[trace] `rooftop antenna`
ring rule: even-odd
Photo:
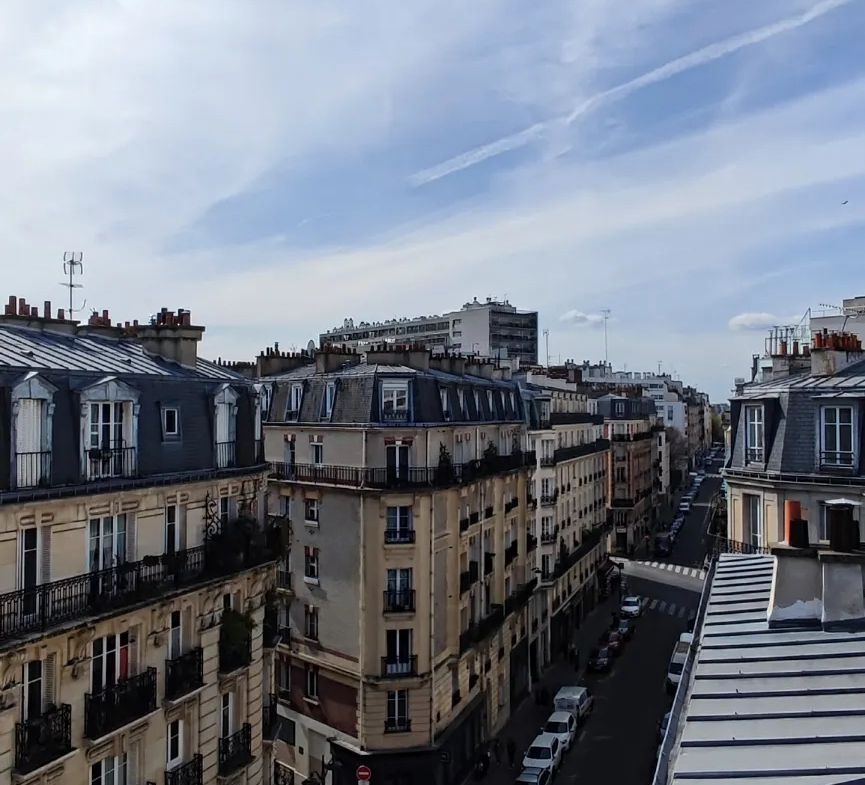
[[[69,305],[68,310],[69,318],[72,319],[74,313],[82,311],[86,305],[86,297],[80,308],[73,308],[74,290],[83,288],[83,284],[78,284],[74,282],[74,277],[83,274],[83,252],[72,252],[64,252],[63,257],[63,269],[68,278],[68,282],[63,282],[59,284],[69,290]]]
[[[545,340],[546,367],[549,370],[550,357],[549,350],[549,329],[544,329],[543,333]]]
[[[608,347],[608,330],[607,326],[611,313],[611,309],[602,309],[601,313],[603,317],[604,331],[604,339],[605,359],[605,363],[609,364]]]

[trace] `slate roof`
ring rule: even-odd
[[[0,324],[0,371],[13,370],[88,372],[101,376],[110,375],[135,375],[241,381],[248,384],[248,379],[227,368],[199,358],[195,369],[187,368],[149,354],[138,344],[130,340],[119,340],[94,335],[80,336],[48,331],[42,332],[16,326]]]
[[[770,630],[766,619],[776,560],[773,556],[721,554],[710,587],[704,622],[698,632],[698,651],[669,768],[669,785],[695,785],[709,780],[715,785],[842,785],[865,775],[865,633],[812,630]]]

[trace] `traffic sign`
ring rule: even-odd
[[[370,768],[365,765],[359,765],[356,771],[356,775],[358,782],[364,783],[365,782],[370,782],[372,773]]]

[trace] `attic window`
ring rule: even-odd
[[[408,383],[404,381],[383,382],[381,390],[381,412],[383,421],[408,421]]]
[[[329,419],[332,414],[335,399],[336,383],[334,382],[328,382],[326,385],[324,397],[322,401],[322,416]]]
[[[480,395],[479,391],[475,390],[474,393],[474,400],[476,412],[477,416],[480,417],[482,412],[480,400]]]
[[[458,398],[460,410],[462,415],[463,419],[469,419],[468,415],[468,411],[466,403],[465,390],[461,389],[458,389]]]
[[[494,404],[494,396],[492,390],[487,390],[487,400],[491,418],[494,419],[496,418],[496,412]]]
[[[450,420],[450,409],[448,392],[447,388],[443,387],[440,390],[440,396],[443,414],[445,420]]]
[[[299,418],[303,395],[303,383],[295,383],[291,385],[289,400],[286,411],[286,421],[297,421]]]
[[[177,440],[180,436],[180,420],[179,409],[173,406],[166,406],[161,409],[163,440]]]

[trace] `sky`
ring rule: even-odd
[[[268,345],[300,346],[349,317],[368,321],[449,311],[474,297],[506,297],[519,308],[539,311],[553,361],[604,359],[603,309],[609,309],[608,354],[615,368],[671,372],[721,402],[763,346],[766,326],[799,322],[810,309],[861,293],[865,228],[865,0],[560,0],[551,4],[518,0],[364,0],[207,0],[6,0],[0,7],[0,255],[0,297],[64,303],[62,254],[80,250],[85,264],[75,307],[109,311],[114,320],[146,319],[161,308],[187,308],[206,329],[202,355],[249,360]]]

